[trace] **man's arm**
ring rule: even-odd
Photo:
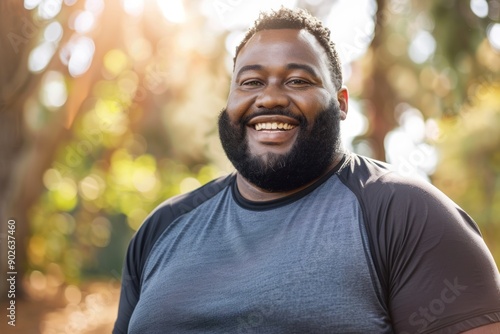
[[[131,242],[128,248],[122,274],[120,299],[119,300],[119,308],[117,317],[112,334],[126,334],[128,331],[129,322],[139,298],[139,285],[140,287],[139,277],[136,272],[135,268],[138,262],[134,255],[135,241],[135,237]]]
[[[384,290],[384,297],[388,306],[394,330],[399,333],[461,333],[471,330],[493,330],[500,321],[500,276],[494,260],[483,239],[475,222],[451,200],[430,184],[420,181],[404,179],[392,173],[387,173],[377,179],[367,180],[361,192],[370,238],[372,242],[371,249],[378,277]]]
[[[468,331],[462,333],[465,334],[500,334],[500,322],[498,323],[496,323],[484,326],[478,327]]]
[[[494,333],[500,327],[500,275],[493,258],[482,238],[477,225],[469,216],[446,196],[430,185],[417,183],[408,185],[396,184],[394,189],[393,208],[388,210],[386,221],[391,226],[386,226],[385,233],[389,274],[390,307],[395,329],[409,332],[434,333],[457,333],[475,329],[479,333]]]

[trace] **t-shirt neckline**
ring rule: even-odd
[[[344,153],[342,158],[333,169],[324,175],[309,186],[293,194],[280,198],[268,201],[252,201],[247,199],[242,196],[237,187],[236,176],[232,179],[231,190],[233,198],[238,205],[245,209],[256,211],[261,211],[273,209],[289,204],[302,198],[313,191],[329,179],[333,175],[338,172],[345,162],[347,155]]]

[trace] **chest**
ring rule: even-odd
[[[308,210],[306,205],[294,205],[293,210],[258,212],[249,212],[240,208],[219,210],[201,210],[176,221],[159,239],[148,260],[142,279],[141,297],[131,320],[131,332],[163,332],[168,328],[170,332],[183,333],[191,330],[207,333],[274,333],[385,332],[389,331],[387,315],[378,299],[360,229],[361,215],[356,207],[345,208],[331,207],[320,211]]]

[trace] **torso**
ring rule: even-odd
[[[370,258],[366,250],[361,211],[355,196],[333,175],[312,192],[290,203],[265,210],[254,210],[243,207],[236,202],[229,187],[210,200],[174,221],[161,235],[152,250],[143,272],[141,296],[130,323],[130,333],[186,332],[193,330],[198,333],[330,333],[334,332],[383,333],[391,332],[387,312],[382,305]]]

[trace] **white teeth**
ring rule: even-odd
[[[254,125],[254,126],[257,131],[264,130],[274,130],[278,129],[283,130],[290,130],[294,128],[296,126],[286,123],[279,123],[275,122],[271,123],[270,122],[266,123],[258,123]]]

